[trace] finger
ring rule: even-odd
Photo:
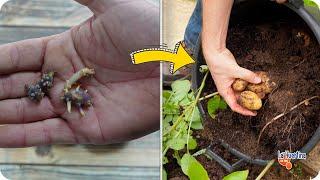
[[[48,98],[44,98],[39,102],[37,103],[32,101],[27,98],[22,98],[20,99],[14,99],[4,100],[0,101],[0,124],[16,124],[33,122],[46,119],[52,118],[57,116],[51,103]]]
[[[25,96],[26,95],[25,90],[25,85],[28,84],[33,84],[41,78],[41,73],[26,72],[22,72],[20,73],[16,73],[9,75],[3,76],[5,75],[0,76],[0,100],[12,98],[16,98]]]
[[[73,133],[66,122],[62,119],[57,118],[55,119],[49,119],[42,121],[26,124],[16,124],[0,126],[0,147],[2,148],[6,147],[13,148],[33,146],[39,145],[58,144],[72,144],[76,143],[75,135]]]
[[[239,66],[237,73],[237,78],[238,78],[242,79],[251,83],[257,84],[261,82],[261,78],[253,72],[247,69],[240,67]]]
[[[26,40],[8,44],[0,46],[0,74],[6,74],[23,71],[36,71],[40,70],[41,67],[43,62],[43,58],[45,54],[46,50],[46,45],[49,39],[49,37],[45,38],[42,38]]]
[[[236,98],[235,94],[234,94],[232,89],[229,89],[226,95],[222,95],[224,99],[229,106],[233,111],[241,114],[247,116],[256,116],[257,113],[244,108],[238,104]]]

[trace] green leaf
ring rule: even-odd
[[[191,180],[209,180],[209,178],[207,172],[203,167],[194,157],[189,154],[186,154],[182,157],[181,162],[181,166],[183,173],[189,177],[190,179]]]
[[[164,168],[162,168],[162,180],[167,180],[167,174]]]
[[[227,105],[225,101],[218,95],[217,95],[213,97],[208,101],[207,108],[208,112],[210,116],[210,117],[214,119],[216,114],[219,109],[223,110],[227,108]]]
[[[181,165],[181,158],[179,154],[179,151],[174,151],[173,156],[177,161],[178,164]]]
[[[196,148],[197,147],[197,143],[195,139],[191,137],[190,136],[188,144],[189,146],[188,145],[189,150],[192,150]]]
[[[195,100],[195,96],[194,92],[191,92],[187,95],[188,97],[191,101]]]
[[[166,100],[169,100],[170,96],[171,98],[172,91],[167,90],[163,90],[162,96],[163,98],[163,102],[164,104],[168,101]]]
[[[166,115],[163,120],[163,123],[168,123],[172,122],[173,118],[173,115]]]
[[[320,8],[320,5],[316,3],[318,2],[311,0],[304,0],[304,5],[307,6],[315,7]]]
[[[246,180],[248,178],[249,170],[243,170],[245,171],[240,171],[234,172],[224,177],[223,180]]]
[[[163,105],[163,115],[167,115],[180,114],[180,111],[179,106],[173,103],[167,103]]]
[[[219,107],[219,109],[223,110],[227,109],[228,106],[226,102],[222,99],[221,99]]]
[[[197,121],[199,122],[192,122],[191,127],[192,129],[199,130],[203,129],[203,126],[201,121]]]
[[[180,150],[184,149],[186,142],[184,139],[180,138],[173,138],[171,139],[167,142],[170,148],[176,150]]]
[[[179,102],[187,96],[189,91],[190,91],[191,87],[191,84],[189,80],[176,80],[178,81],[174,81],[171,85],[172,90],[174,94],[173,101],[175,102]]]
[[[179,103],[180,106],[184,107],[188,105],[192,102],[191,99],[190,100],[188,96],[185,96]]]
[[[192,119],[192,122],[200,122],[201,120],[201,118],[199,110],[196,106],[194,110],[191,109],[189,112],[186,113],[185,117],[185,121],[190,122]]]

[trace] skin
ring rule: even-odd
[[[95,14],[92,18],[62,34],[36,39],[32,39],[0,46],[0,113],[0,147],[21,147],[50,144],[107,144],[121,142],[139,137],[159,129],[160,102],[159,77],[159,64],[133,65],[129,55],[132,51],[159,44],[159,8],[148,1],[140,0],[135,1],[125,0],[76,0],[87,7]],[[70,115],[66,110],[66,106],[60,99],[65,81],[70,78],[72,74],[85,67],[94,68],[96,73],[93,77],[82,80],[82,86],[88,90],[93,99],[93,106],[85,110],[86,114],[83,118],[75,107]],[[56,71],[54,84],[49,97],[45,97],[40,103],[34,103],[25,97],[24,85],[36,83],[40,78],[42,72]]]
[[[226,41],[228,26],[231,10],[233,4],[233,0],[216,1],[208,0],[203,0],[203,20],[202,43],[203,53],[215,84],[219,93],[225,100],[231,109],[235,112],[248,116],[255,116],[257,113],[254,111],[250,111],[238,104],[237,100],[239,96],[232,88],[232,84],[236,78],[242,79],[254,84],[257,84],[261,82],[260,77],[251,71],[247,69],[240,67],[237,63],[233,55],[226,47]],[[278,3],[283,3],[283,0],[277,0]]]

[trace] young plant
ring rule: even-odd
[[[198,101],[200,97],[201,92],[204,86],[204,82],[209,73],[206,73],[205,77],[196,97],[194,96],[194,92],[191,91],[191,85],[190,81],[186,80],[180,80],[173,82],[171,86],[172,90],[171,91],[167,90],[163,91],[163,137],[163,164],[168,163],[168,159],[166,156],[169,149],[173,150],[173,156],[181,167],[183,172],[191,179],[209,179],[208,174],[202,166],[189,152],[197,147],[196,139],[192,135],[192,130],[196,130],[203,129],[202,121],[199,110],[197,106]],[[164,171],[164,176],[167,173]]]
[[[209,179],[207,172],[201,164],[196,160],[195,156],[203,154],[202,151],[193,155],[190,154],[190,150],[193,150],[197,148],[197,140],[192,136],[193,130],[199,130],[203,129],[202,118],[201,120],[200,112],[197,106],[199,101],[209,98],[214,97],[214,104],[219,96],[213,96],[218,94],[214,93],[201,98],[199,98],[205,85],[206,79],[209,73],[207,66],[202,66],[200,71],[205,74],[200,87],[197,91],[196,95],[191,89],[191,83],[187,80],[178,80],[172,83],[171,88],[173,90],[163,90],[163,121],[162,125],[163,139],[163,164],[168,163],[167,153],[169,149],[173,151],[172,155],[180,166],[184,174],[188,176],[192,180],[196,179],[205,180]],[[218,105],[213,107],[216,109],[212,114],[216,112],[220,108],[225,108],[226,104],[223,104],[223,100],[219,100]],[[166,179],[167,173],[163,169],[163,179]]]

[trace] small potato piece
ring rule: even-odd
[[[244,91],[248,84],[248,82],[244,80],[240,79],[236,79],[233,83],[232,86],[233,90],[237,91],[239,92]]]
[[[261,84],[250,84],[247,86],[247,90],[250,91],[254,92],[258,94],[259,93],[264,93],[266,88],[265,84],[263,83],[259,83]]]
[[[261,78],[262,82],[258,84],[250,84],[247,86],[247,90],[254,92],[257,94],[261,94],[264,95],[259,97],[265,97],[265,95],[271,93],[274,88],[275,88],[276,84],[276,83],[271,81],[268,74],[267,73],[262,71],[259,71],[255,73]]]
[[[240,95],[239,100],[238,98],[238,103],[242,106],[250,110],[259,110],[262,106],[262,101],[257,94],[251,91],[243,91]]]

